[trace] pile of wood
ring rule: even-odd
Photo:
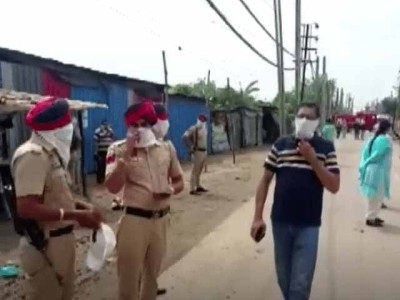
[[[13,90],[0,89],[0,114],[9,114],[17,112],[26,111],[30,109],[33,105],[45,98],[45,96],[40,95],[21,92],[11,91]],[[67,99],[72,110],[85,110],[91,108],[101,108],[106,109],[109,107],[107,105],[98,103]]]

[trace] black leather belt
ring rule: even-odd
[[[202,148],[198,148],[194,150],[196,151],[203,152],[208,151],[206,149]]]
[[[131,207],[126,207],[125,209],[125,213],[131,215],[133,215],[150,219],[156,219],[161,218],[168,214],[170,211],[170,207],[160,210],[154,210],[156,211],[151,210],[147,210],[139,208]]]
[[[73,232],[74,227],[73,225],[69,225],[55,230],[51,230],[49,233],[49,236],[52,237],[58,237],[64,235],[66,235],[72,232]]]

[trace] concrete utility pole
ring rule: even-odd
[[[320,60],[319,56],[317,56],[316,61],[316,78],[318,79],[320,75]]]
[[[166,55],[164,49],[162,52],[163,63],[164,71],[165,82],[164,95],[164,105],[166,110],[168,111],[169,100],[168,89],[168,72],[166,59]]]
[[[322,125],[324,125],[326,121],[328,108],[327,110],[328,105],[327,92],[327,82],[326,63],[326,56],[324,56],[323,59],[323,67],[322,84],[322,88],[321,115],[321,121]]]
[[[344,90],[345,89],[341,88],[340,93],[340,98],[339,103],[340,113],[343,113],[344,103]]]
[[[310,30],[310,26],[308,23],[306,26],[305,40],[304,57],[302,76],[302,84],[301,89],[300,102],[302,102],[304,98],[304,92],[306,81],[306,73],[307,59],[308,43]]]
[[[296,59],[295,64],[296,62],[295,79],[295,88],[297,103],[300,103],[300,85],[301,63],[301,11],[301,0],[296,0],[296,5],[295,26],[295,51]]]
[[[276,38],[277,42],[276,44],[277,58],[277,62],[278,68],[277,68],[279,96],[279,107],[280,129],[280,134],[282,135],[286,134],[286,129],[285,106],[285,99],[284,76],[284,70],[283,53],[283,49],[282,45],[283,45],[282,31],[281,8],[281,4],[280,0],[274,0],[275,25]]]
[[[236,141],[236,128],[232,118],[227,119],[230,120],[230,126],[228,127],[232,128],[232,132],[230,132],[230,136],[231,148],[232,154],[233,164],[236,164],[236,153],[235,149]],[[227,88],[228,96],[230,99],[230,79],[228,76],[227,81]]]

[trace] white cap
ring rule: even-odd
[[[87,255],[86,264],[88,268],[94,271],[99,271],[104,265],[106,260],[112,253],[116,245],[116,238],[114,233],[110,226],[103,223],[102,222],[101,226],[96,235],[96,242],[91,242]]]

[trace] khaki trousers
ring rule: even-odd
[[[157,293],[157,279],[159,275],[162,261],[166,251],[167,228],[169,220],[168,216],[158,219],[151,219],[130,215],[124,215],[121,219],[117,235],[117,263],[119,282],[119,300],[152,300],[156,299]]]
[[[26,284],[26,292],[29,300],[71,300],[74,294],[75,266],[75,239],[73,233],[49,239],[47,246],[43,253],[40,252],[23,238],[21,245],[21,265],[26,274],[27,279]],[[47,259],[43,256],[46,255]]]
[[[190,187],[191,191],[196,191],[197,188],[200,187],[200,177],[204,167],[207,155],[206,151],[195,151],[192,155],[193,166],[191,176]]]

